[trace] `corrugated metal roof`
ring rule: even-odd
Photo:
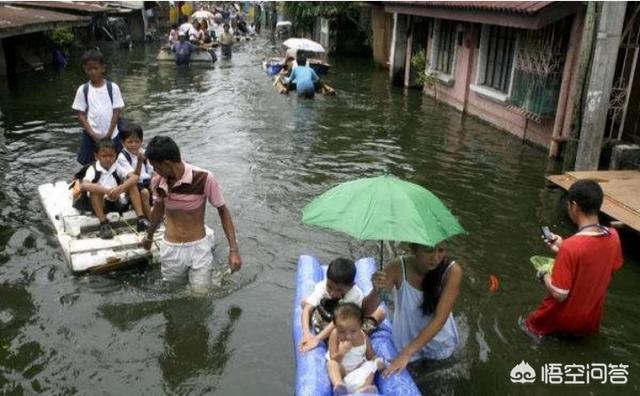
[[[33,31],[38,25],[42,25],[54,23],[77,25],[89,23],[91,17],[74,15],[47,10],[37,9],[30,9],[18,7],[10,5],[0,5],[0,37],[7,37],[15,34],[19,34],[24,30],[28,29]]]
[[[23,7],[38,8],[43,9],[58,10],[62,12],[67,11],[72,13],[77,12],[85,14],[98,13],[107,11],[108,7],[95,3],[63,1],[29,1],[27,2],[11,2],[15,5]]]
[[[399,1],[388,4],[401,4],[415,6],[420,6],[434,8],[471,9],[526,14],[534,14],[555,2],[549,1]]]

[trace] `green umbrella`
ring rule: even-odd
[[[432,246],[455,235],[465,233],[465,231],[448,209],[436,196],[421,186],[401,180],[390,175],[360,179],[338,185],[317,197],[303,209],[303,223],[340,231],[360,240],[387,240],[418,243],[423,245]]]

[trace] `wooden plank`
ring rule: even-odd
[[[136,266],[145,265],[149,264],[149,257],[142,257],[127,261],[122,261],[118,259],[107,260],[106,264],[95,266],[88,269],[87,271],[92,274],[101,274],[117,270]]]
[[[130,233],[123,234],[115,235],[112,239],[90,238],[84,239],[72,240],[69,245],[69,250],[70,254],[74,254],[84,252],[88,252],[101,250],[124,249],[141,245],[143,234],[138,235]]]
[[[575,181],[583,179],[591,179],[597,181],[603,189],[605,195],[603,201],[602,212],[615,219],[620,221],[631,228],[640,232],[640,171],[628,170],[630,171],[594,171],[572,172],[562,175],[550,175],[546,179],[567,191]]]

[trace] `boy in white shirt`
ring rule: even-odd
[[[83,57],[83,67],[85,72],[89,77],[90,81],[80,86],[77,90],[72,108],[77,111],[80,123],[84,130],[80,149],[77,159],[83,166],[94,161],[95,143],[102,138],[109,138],[114,140],[116,150],[119,151],[121,147],[117,126],[124,104],[119,86],[105,79],[106,66],[103,55],[95,50],[86,51]]]
[[[336,258],[329,264],[326,275],[326,279],[316,284],[313,293],[302,302],[303,308],[301,317],[303,333],[302,341],[299,347],[300,351],[304,352],[314,349],[319,343],[328,338],[335,327],[333,320],[333,311],[340,303],[353,303],[361,307],[364,296],[362,290],[354,282],[357,268],[352,260],[344,258]],[[384,318],[384,312],[382,308],[378,308],[371,317],[378,325]],[[317,334],[311,332],[312,322]]]
[[[100,238],[109,239],[113,237],[113,231],[108,222],[106,215],[109,211],[123,212],[128,205],[124,194],[128,195],[132,205],[138,217],[137,228],[139,232],[148,229],[148,220],[144,218],[140,195],[137,188],[138,175],[134,173],[127,173],[127,169],[119,168],[116,163],[116,150],[112,140],[106,138],[96,142],[95,162],[83,168],[85,172],[80,183],[80,190],[87,193],[87,199],[78,199],[73,206],[80,210],[92,210],[100,221]]]
[[[134,174],[138,175],[137,187],[140,193],[144,215],[146,218],[150,218],[151,206],[151,196],[149,190],[150,181],[154,171],[151,164],[144,155],[144,150],[141,146],[143,141],[143,131],[141,126],[131,122],[124,123],[120,132],[123,144],[123,149],[118,155],[116,162],[119,168],[125,170],[124,174]]]

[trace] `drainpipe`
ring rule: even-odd
[[[388,63],[389,65],[389,77],[392,82],[393,78],[394,70],[395,66],[395,60],[396,42],[397,38],[398,18],[398,13],[393,13],[393,25],[391,43]]]
[[[580,44],[578,34],[582,27],[583,14],[580,10],[573,18],[567,54],[564,66],[561,86],[552,136],[549,146],[549,157],[554,158],[558,156],[559,152],[560,143],[563,139],[562,137],[565,118],[567,116],[569,97],[571,93],[571,83],[574,79],[574,75],[573,68],[577,50]]]
[[[407,16],[408,24],[408,31],[409,33],[407,39],[405,57],[405,68],[404,83],[404,87],[407,88],[411,86],[411,62],[413,47],[413,20],[412,16]]]
[[[467,70],[466,77],[464,82],[465,90],[463,102],[462,113],[464,115],[466,114],[470,89],[470,85],[471,77],[473,66],[475,45],[477,37],[476,36],[476,30],[475,25],[470,25],[469,29],[468,34],[463,43],[464,46],[468,48],[467,66]]]
[[[597,18],[597,2],[588,2],[581,39],[579,58],[576,74],[576,79],[570,102],[572,102],[571,113],[571,117],[565,117],[564,126],[564,130],[568,131],[568,135],[566,139],[564,154],[563,171],[565,172],[573,170],[575,164],[577,147],[577,139],[580,131],[583,100],[586,82],[590,67],[595,39],[595,33]]]

